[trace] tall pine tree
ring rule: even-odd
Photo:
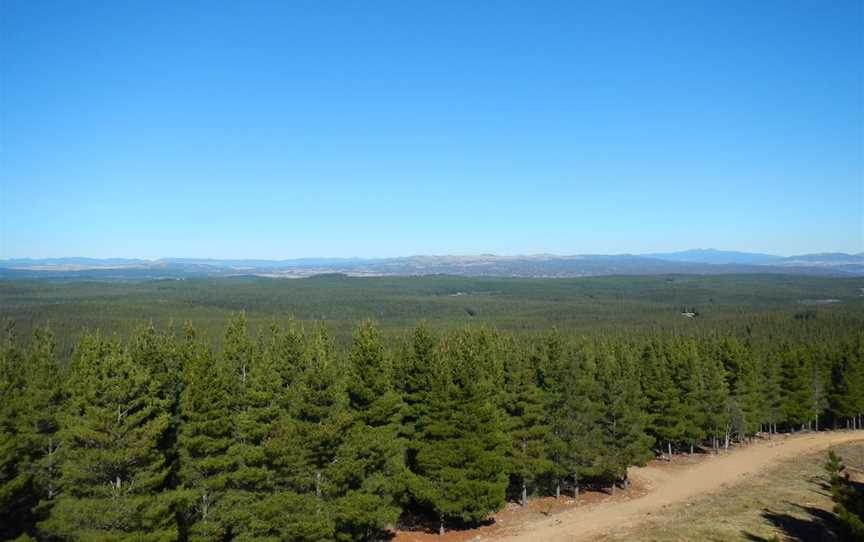
[[[429,405],[420,438],[421,447],[417,456],[415,476],[420,481],[415,487],[419,495],[440,517],[440,531],[444,532],[444,521],[449,518],[470,522],[480,521],[503,505],[507,483],[505,456],[507,445],[507,437],[503,430],[503,414],[496,402],[494,387],[497,364],[489,354],[489,336],[484,333],[471,333],[466,331],[449,339],[443,358],[443,363],[433,382]]]
[[[115,342],[107,343],[97,336],[84,339],[84,345],[72,366],[69,403],[61,423],[64,457],[62,468],[63,493],[56,499],[48,519],[42,523],[43,530],[53,536],[85,541],[173,541],[178,537],[171,492],[166,489],[167,469],[165,453],[158,447],[171,422],[165,401],[159,398],[158,386],[147,369],[136,364],[129,353]]]

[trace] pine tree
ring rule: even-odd
[[[225,496],[227,512],[224,516],[227,522],[229,535],[236,540],[256,540],[269,531],[258,519],[257,512],[275,493],[277,468],[270,453],[269,441],[276,433],[278,423],[284,418],[285,386],[282,381],[279,361],[274,355],[265,355],[266,349],[261,347],[264,342],[272,344],[279,339],[272,337],[267,341],[255,341],[249,336],[245,314],[241,313],[229,323],[223,343],[222,359],[228,374],[231,393],[231,409],[232,431],[227,453],[230,463]]]
[[[842,426],[849,428],[858,429],[862,428],[864,408],[864,334],[842,344],[835,353],[831,364],[827,398],[828,409],[835,427]]]
[[[336,527],[337,518],[344,521],[344,517],[338,513],[343,510],[333,502],[345,495],[344,472],[339,462],[339,453],[352,426],[352,417],[348,409],[348,398],[345,391],[344,368],[339,365],[331,338],[319,327],[314,330],[305,347],[301,364],[302,371],[294,380],[289,391],[291,397],[290,408],[277,425],[275,434],[266,444],[276,470],[277,490],[276,503],[286,499],[295,512],[283,519],[282,535],[289,539],[288,533],[297,532],[314,540],[316,532],[319,539],[333,539],[337,536]],[[304,511],[314,510],[313,514]]]
[[[673,443],[680,441],[684,434],[683,412],[679,396],[679,392],[675,385],[668,360],[658,341],[654,341],[647,346],[642,355],[642,386],[644,393],[649,422],[647,428],[648,433],[652,436],[663,452],[668,451],[671,458]]]
[[[551,466],[547,457],[546,440],[549,429],[544,409],[544,399],[538,383],[538,368],[533,360],[515,344],[511,344],[506,347],[505,378],[507,429],[511,442],[508,455],[509,469],[513,481],[521,491],[520,501],[522,506],[526,506],[528,493],[540,477],[548,472]]]
[[[728,416],[729,428],[726,435],[727,441],[731,434],[736,434],[740,441],[757,431],[763,416],[760,410],[760,383],[761,371],[756,361],[750,354],[746,347],[735,338],[727,337],[718,345],[715,353],[719,360],[723,364],[729,389],[729,397],[727,401],[726,410]]]
[[[705,369],[701,358],[695,344],[691,340],[674,345],[682,359],[676,365],[676,380],[680,392],[682,412],[682,438],[688,443],[690,453],[693,453],[695,445],[707,437],[706,420],[709,414],[706,409],[706,398],[708,394],[705,378]]]
[[[303,331],[292,318],[284,329],[274,323],[270,326],[269,334],[263,348],[262,356],[267,357],[279,373],[279,380],[285,391],[289,389],[301,371],[305,346]],[[282,393],[283,407],[287,407],[288,393]]]
[[[810,381],[806,366],[797,349],[785,353],[782,364],[783,398],[784,417],[790,428],[803,427],[810,418],[811,412],[809,407],[810,393]]]
[[[28,528],[29,512],[33,499],[30,477],[23,460],[26,449],[18,434],[20,417],[22,410],[21,398],[24,385],[24,356],[17,345],[13,327],[10,323],[6,327],[0,351],[0,539],[12,539]]]
[[[740,423],[736,424],[735,428],[741,440],[757,432],[760,426],[763,416],[760,407],[761,403],[760,386],[761,369],[754,358],[745,355],[741,360],[737,368],[738,372],[735,379],[736,385],[732,393],[732,399],[741,413]]]
[[[183,389],[180,401],[181,424],[178,439],[180,469],[178,473],[185,501],[184,512],[186,535],[190,542],[220,540],[225,537],[228,526],[227,518],[229,507],[224,498],[227,491],[232,462],[228,452],[233,432],[232,407],[233,403],[231,382],[228,369],[220,360],[214,360],[212,355],[197,339],[192,329],[187,327],[182,349],[184,362],[183,375]]]
[[[106,343],[97,336],[84,339],[84,346],[72,366],[69,404],[60,422],[64,453],[62,472],[63,493],[56,499],[49,517],[41,526],[44,531],[58,537],[97,541],[169,541],[177,539],[178,533],[173,511],[173,497],[166,489],[167,468],[165,455],[158,445],[171,424],[164,400],[158,398],[158,386],[146,368],[136,365],[129,354],[116,343]]]
[[[416,476],[419,482],[415,488],[419,498],[427,503],[440,517],[440,529],[442,533],[446,518],[456,518],[469,522],[480,521],[503,504],[507,482],[505,463],[507,439],[503,429],[503,415],[496,403],[493,386],[496,363],[489,356],[487,335],[464,332],[451,338],[446,346],[441,371],[436,374],[430,395],[430,402],[420,439],[421,447],[417,456]]]
[[[316,513],[318,505],[315,495],[309,492],[299,493],[290,476],[285,476],[285,466],[303,445],[297,439],[296,424],[290,414],[293,399],[292,390],[304,366],[305,341],[303,333],[292,319],[284,330],[273,322],[267,335],[247,366],[248,372],[246,380],[240,383],[242,400],[235,402],[233,443],[230,451],[236,470],[230,476],[229,502],[238,509],[230,519],[235,540],[276,540],[311,541],[332,539],[334,535],[331,521]],[[248,341],[247,332],[238,330],[233,336],[233,341]],[[245,350],[251,353],[256,349],[250,346]]]
[[[544,342],[541,356],[543,375],[541,385],[546,397],[546,412],[549,429],[547,436],[547,447],[555,482],[555,493],[558,498],[562,480],[572,480],[573,497],[578,498],[581,477],[597,475],[597,465],[600,454],[599,446],[602,436],[598,422],[599,412],[599,391],[595,377],[596,369],[593,350],[589,345],[582,345],[580,349],[566,348],[556,330]]]
[[[338,471],[341,497],[335,502],[338,538],[348,540],[367,540],[398,518],[400,510],[396,503],[396,496],[403,493],[404,467],[401,442],[398,437],[402,408],[401,400],[393,385],[392,367],[385,355],[384,344],[376,325],[370,321],[364,321],[355,332],[349,357],[348,378],[346,387],[349,413],[352,417],[352,426],[337,455],[337,469],[333,468],[334,478]]]
[[[129,351],[134,363],[147,369],[154,381],[159,399],[164,401],[171,416],[171,422],[159,445],[166,455],[170,471],[168,483],[171,488],[177,487],[178,452],[177,442],[180,420],[179,411],[180,397],[182,390],[182,373],[183,357],[175,338],[172,326],[166,333],[159,333],[151,322],[132,334],[129,343]]]
[[[809,394],[808,401],[809,412],[808,423],[811,427],[818,431],[823,412],[827,409],[828,405],[827,389],[829,377],[825,368],[828,365],[820,363],[820,359],[824,359],[824,354],[821,349],[815,350],[811,347],[806,353],[804,361],[804,369],[807,373]]]
[[[652,456],[651,452],[652,438],[645,433],[648,420],[644,408],[645,400],[641,390],[635,356],[625,347],[620,347],[614,352],[608,345],[601,345],[598,358],[598,377],[601,394],[601,414],[599,419],[603,437],[603,443],[601,460],[604,474],[612,483],[613,492],[618,481],[623,481],[625,488],[628,484],[627,466],[644,464]]]
[[[404,406],[400,435],[404,442],[405,450],[405,464],[408,471],[409,494],[412,483],[410,473],[416,471],[416,457],[419,450],[419,441],[417,437],[423,432],[422,422],[427,418],[432,384],[434,377],[434,370],[437,342],[430,333],[426,323],[421,323],[414,331],[409,346],[403,350],[394,379]]]
[[[18,423],[18,438],[23,447],[22,468],[30,479],[32,504],[30,509],[36,514],[27,521],[32,525],[44,518],[60,490],[61,441],[58,434],[59,419],[65,396],[63,389],[63,378],[55,356],[55,345],[53,333],[48,328],[37,328],[29,345],[24,370],[24,384],[20,398],[21,414]]]
[[[853,340],[850,373],[848,377],[851,383],[849,387],[852,397],[858,398],[849,404],[852,406],[853,418],[856,422],[853,427],[859,429],[864,428],[864,333],[861,333]]]
[[[773,351],[768,351],[763,361],[762,368],[762,409],[764,413],[764,422],[767,426],[769,437],[775,433],[777,424],[783,422],[783,413],[782,390],[781,378],[782,378],[780,361]]]
[[[703,359],[702,366],[704,371],[705,393],[703,407],[705,413],[704,428],[707,434],[711,439],[715,452],[719,447],[719,439],[726,436],[728,445],[728,437],[730,429],[730,421],[727,406],[729,399],[729,394],[725,368],[718,359],[702,353]]]
[[[830,487],[834,506],[833,510],[838,520],[839,534],[843,540],[856,541],[864,540],[864,491],[850,480],[850,476],[840,458],[833,451],[829,451],[828,458],[824,467],[829,476]]]

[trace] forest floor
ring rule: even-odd
[[[825,527],[830,521],[830,498],[824,486],[821,467],[826,449],[833,446],[851,464],[860,467],[864,461],[864,432],[837,431],[777,437],[732,449],[729,453],[680,455],[669,461],[655,460],[645,467],[630,469],[631,489],[610,494],[586,491],[578,500],[543,498],[534,500],[524,509],[512,504],[495,516],[494,522],[476,529],[447,532],[444,537],[416,531],[397,533],[394,542],[455,542],[484,540],[534,542],[558,542],[639,540],[648,541],[719,540],[766,541],[776,534],[783,540],[833,540]]]

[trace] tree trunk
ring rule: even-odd
[[[690,445],[690,455],[692,456],[694,453],[694,444],[691,440]]]
[[[668,455],[670,462],[672,459],[672,451],[671,442],[670,440],[667,444]]]
[[[523,507],[527,506],[527,487],[523,480],[521,498],[521,506]]]
[[[55,449],[53,445],[53,437],[49,437],[49,441],[47,449],[48,471],[48,476],[49,480],[47,490],[47,496],[50,501],[55,495],[55,491],[54,482],[55,478],[54,467],[54,455]]]
[[[558,500],[560,499],[560,480],[557,480],[556,478],[556,493],[555,497],[557,501]]]
[[[444,518],[443,514],[440,515],[439,528],[439,536],[444,536],[445,532],[444,522]]]
[[[573,491],[574,495],[574,499],[578,499],[579,495],[579,485],[578,474],[574,472],[573,476],[574,484],[574,489]]]

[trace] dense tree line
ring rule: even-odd
[[[147,325],[126,341],[88,333],[77,344],[70,364],[59,363],[50,330],[38,329],[23,348],[8,331],[0,353],[0,538],[100,541],[374,540],[398,523],[442,528],[481,521],[509,500],[525,503],[530,494],[579,495],[580,487],[627,488],[627,468],[659,455],[716,451],[760,434],[830,428],[861,429],[864,411],[864,334],[856,330],[828,340],[802,340],[792,334],[761,343],[734,336],[623,338],[577,338],[553,330],[541,337],[518,337],[476,327],[436,337],[424,324],[403,340],[385,341],[374,322],[360,324],[347,351],[340,350],[322,326],[307,331],[293,324],[252,335],[242,313],[228,324],[220,350],[212,350],[191,326],[163,331]]]

